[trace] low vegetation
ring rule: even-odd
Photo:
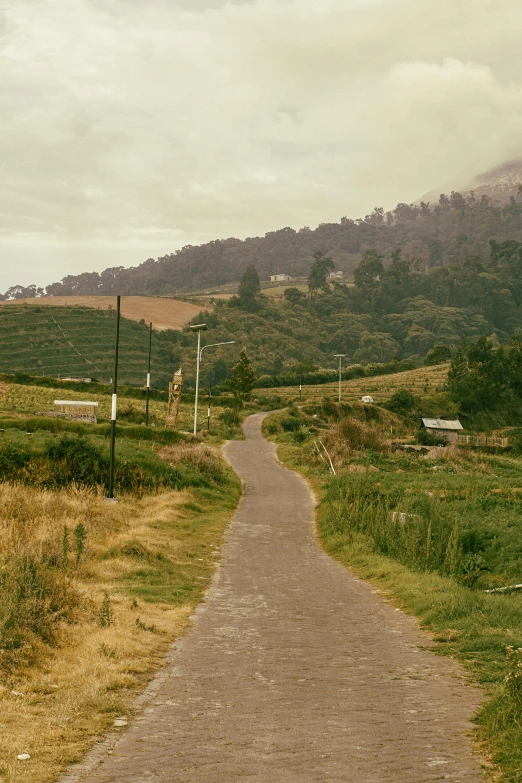
[[[8,383],[0,405],[0,503],[0,704],[4,715],[0,753],[0,781],[37,783],[54,779],[66,764],[79,760],[94,739],[110,727],[116,717],[131,715],[134,696],[161,665],[167,645],[182,632],[213,574],[221,536],[239,499],[240,483],[220,455],[218,444],[239,431],[233,408],[214,408],[213,435],[197,438],[161,427],[166,405],[157,399],[151,406],[159,426],[148,428],[128,417],[117,428],[115,483],[119,504],[104,503],[108,474],[110,422],[94,424],[35,416],[35,411],[54,399],[57,389]],[[143,418],[143,403],[132,398],[127,401],[140,423]],[[181,421],[192,425],[191,405],[182,404]],[[101,416],[108,412],[107,397],[99,395]],[[21,763],[16,756],[27,752],[32,758]]]
[[[408,453],[391,445],[396,437],[415,441],[416,420],[382,407],[353,403],[340,406],[326,399],[320,403],[308,403],[268,417],[264,432],[279,443],[279,456],[310,479],[320,499],[317,514],[318,533],[325,550],[360,575],[371,580],[381,593],[418,618],[432,637],[437,652],[458,657],[468,669],[470,676],[486,689],[486,700],[477,717],[477,738],[483,743],[492,764],[501,770],[500,779],[510,783],[522,781],[522,728],[519,720],[521,704],[522,595],[516,590],[485,593],[521,582],[522,567],[522,527],[520,509],[522,461],[514,451],[490,453],[446,447]],[[330,458],[337,475],[331,473]]]

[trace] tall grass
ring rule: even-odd
[[[487,570],[487,565],[481,553],[482,542],[476,533],[463,525],[457,509],[440,497],[427,492],[407,493],[401,487],[385,491],[375,482],[359,475],[345,474],[329,482],[326,513],[323,522],[329,535],[340,533],[362,533],[368,539],[374,551],[390,557],[407,566],[416,570],[434,571],[442,575],[454,576],[472,588],[476,585],[481,574]]]

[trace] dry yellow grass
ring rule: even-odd
[[[419,368],[414,370],[387,375],[363,378],[358,378],[342,382],[342,400],[346,402],[353,402],[366,395],[371,396],[376,403],[384,402],[391,397],[394,392],[401,388],[405,388],[420,396],[434,392],[446,383],[449,367],[449,363],[430,367]],[[338,383],[334,382],[330,384],[303,386],[302,394],[303,402],[310,401],[319,401],[326,396],[337,398],[338,390]],[[279,396],[286,400],[299,398],[299,386],[287,387],[254,390],[261,396]]]
[[[81,596],[74,623],[64,623],[58,628],[56,645],[38,648],[38,664],[26,669],[5,669],[0,686],[0,708],[2,712],[2,737],[0,745],[0,782],[5,783],[46,783],[57,778],[68,764],[79,760],[95,739],[112,726],[115,717],[131,715],[134,696],[162,664],[168,644],[184,630],[197,600],[177,605],[164,600],[134,600],[127,587],[137,569],[147,565],[125,555],[126,547],[141,545],[148,551],[185,567],[196,566],[198,596],[213,574],[215,549],[230,514],[230,507],[201,507],[201,498],[189,491],[165,493],[140,499],[126,497],[117,505],[107,504],[94,492],[74,489],[54,492],[0,483],[0,561],[7,556],[29,551],[36,555],[50,548],[60,552],[64,524],[71,530],[81,521],[87,529],[87,550],[79,567],[75,569],[73,551],[69,556],[71,564],[67,572],[71,589]],[[104,591],[109,592],[114,623],[105,628],[98,625]],[[200,504],[199,515],[189,510],[194,499]],[[30,760],[18,761],[17,754],[30,753]],[[136,624],[137,616],[147,629]]]
[[[154,330],[181,329],[203,309],[209,309],[208,303],[195,304],[166,297],[128,296],[121,299],[121,310],[122,316],[131,320],[139,321],[143,319],[148,323],[152,322]],[[22,299],[0,302],[0,305],[5,306],[25,304],[35,306],[60,306],[81,306],[103,310],[116,307],[116,297],[108,296],[55,296],[36,298]]]

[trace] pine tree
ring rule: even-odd
[[[240,280],[239,289],[239,303],[242,308],[251,312],[258,308],[258,303],[256,299],[257,295],[260,291],[260,278],[254,265],[248,266]]]
[[[255,385],[256,377],[255,371],[248,356],[246,349],[244,347],[241,351],[239,360],[230,373],[228,380],[228,385],[234,397],[234,407],[237,421],[239,412],[245,401],[249,399],[251,392]]]

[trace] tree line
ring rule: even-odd
[[[476,254],[483,260],[489,260],[489,239],[522,241],[522,205],[519,194],[512,196],[509,204],[501,205],[484,195],[479,199],[453,192],[449,196],[442,194],[437,204],[423,203],[416,205],[401,203],[388,213],[379,206],[363,218],[354,220],[344,217],[338,222],[320,224],[315,230],[305,226],[297,230],[287,227],[256,237],[243,240],[232,238],[217,240],[198,246],[189,245],[156,259],[149,258],[137,267],[125,268],[121,266],[109,268],[100,273],[92,272],[68,276],[45,287],[15,285],[0,297],[10,299],[46,295],[160,295],[199,290],[237,281],[248,266],[254,265],[263,281],[273,274],[284,272],[293,276],[305,277],[309,274],[312,254],[319,251],[331,258],[336,268],[350,275],[368,249],[374,248],[379,255],[389,258],[398,246],[402,248],[404,257],[425,271],[437,266],[447,266]]]

